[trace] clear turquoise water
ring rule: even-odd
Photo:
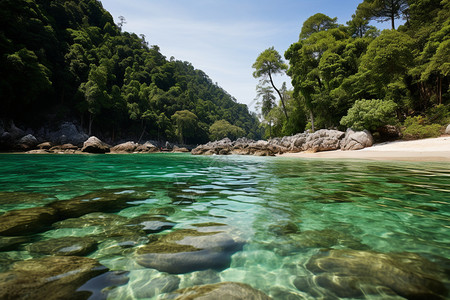
[[[311,257],[327,248],[339,249],[356,248],[381,252],[413,252],[439,264],[450,260],[450,163],[421,163],[317,160],[242,156],[221,156],[199,157],[188,154],[102,155],[42,155],[2,154],[0,158],[0,214],[10,210],[41,206],[54,201],[65,200],[92,192],[108,190],[150,194],[146,199],[118,212],[120,216],[131,218],[159,208],[171,211],[167,219],[177,224],[174,229],[188,228],[191,224],[213,222],[231,225],[246,243],[243,250],[234,254],[229,268],[220,271],[198,272],[178,275],[180,288],[187,287],[209,281],[234,281],[246,283],[272,296],[274,287],[303,299],[314,299],[312,295],[296,289],[292,282],[296,276],[311,276],[304,266]],[[110,269],[130,271],[128,284],[118,287],[110,295],[111,299],[137,299],[134,292],[146,282],[161,275],[157,270],[142,267],[134,262],[130,252],[108,253],[108,243],[103,243],[98,250],[89,255]],[[71,229],[54,229],[35,235],[39,239],[66,236],[82,236],[98,232],[99,228],[88,227]],[[28,259],[32,255],[21,249],[7,253],[17,259]],[[296,229],[288,235],[282,230],[286,224]],[[306,232],[310,238],[305,242],[301,234]],[[341,236],[337,241],[329,236]],[[441,279],[448,285],[448,278]]]

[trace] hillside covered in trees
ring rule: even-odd
[[[280,54],[273,48],[266,49],[256,58],[254,76],[261,79],[258,89],[259,104],[266,129],[265,137],[290,135],[307,129],[334,128],[344,129],[350,127],[357,129],[367,129],[382,136],[401,132],[406,139],[439,135],[444,125],[450,124],[450,92],[449,87],[450,57],[450,0],[364,0],[358,6],[352,18],[345,25],[337,23],[337,19],[320,13],[313,15],[303,23],[298,40],[291,45],[284,55],[290,65],[285,63]],[[274,86],[271,75],[285,72],[292,78],[293,91]],[[392,29],[381,31],[370,25],[373,20],[388,23]],[[403,21],[401,26],[396,26],[399,20]]]
[[[200,143],[224,134],[258,138],[258,119],[248,111],[247,106],[236,102],[234,98],[216,84],[203,72],[194,68],[190,63],[164,57],[157,46],[150,46],[143,35],[139,36],[122,30],[122,21],[117,26],[108,12],[104,10],[99,0],[2,0],[0,4],[0,69],[1,73],[0,90],[0,118],[5,123],[13,121],[27,127],[47,126],[51,123],[67,120],[76,120],[88,134],[95,134],[113,141],[123,138],[148,138],[189,143]]]

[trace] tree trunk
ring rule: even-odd
[[[394,12],[392,12],[391,17],[391,22],[392,30],[395,30],[395,19]]]
[[[315,132],[314,118],[312,110],[310,110],[310,112],[311,126],[312,132]]]
[[[279,96],[283,107],[283,111],[286,117],[286,120],[289,120],[287,112],[284,101],[283,97],[281,93],[276,87],[274,84],[270,71],[269,72],[269,77],[272,87],[275,89]]]
[[[442,77],[439,76],[439,105],[443,104],[442,103]]]

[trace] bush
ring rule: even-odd
[[[428,124],[428,120],[426,117],[418,116],[408,117],[404,122],[404,127],[402,128],[402,132],[405,139],[417,139],[426,138],[439,137],[442,126],[438,124]]]
[[[380,127],[389,124],[396,124],[395,113],[397,106],[393,101],[389,100],[387,101],[374,99],[372,100],[357,100],[354,104],[348,111],[347,115],[341,119],[340,124],[356,130],[362,130],[366,129],[370,131],[376,131]]]
[[[220,140],[226,137],[230,138],[232,140],[236,139],[245,135],[245,130],[237,126],[230,124],[228,121],[224,120],[219,120],[214,123],[209,129],[210,133],[210,140]]]

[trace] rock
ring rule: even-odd
[[[445,134],[446,134],[450,135],[450,124],[446,127]]]
[[[310,151],[314,152],[321,151],[328,151],[335,150],[339,149],[341,139],[345,136],[345,132],[334,130],[329,130],[323,129],[309,135],[306,139],[305,143],[302,147],[304,151]]]
[[[141,145],[137,145],[139,146],[135,149],[136,152],[149,153],[159,152],[160,150],[155,145],[150,142],[147,142]]]
[[[355,249],[360,250],[368,247],[355,238],[345,233],[343,233],[333,229],[324,229],[322,230],[310,230],[302,232],[299,234],[289,236],[294,242],[295,240],[296,247],[303,248],[330,248],[334,246],[343,246],[347,248]]]
[[[70,122],[65,122],[60,125],[58,130],[48,133],[44,133],[44,137],[48,140],[55,144],[59,144],[60,145],[69,143],[78,146],[82,146],[83,142],[87,140],[90,137],[87,135],[74,124]]]
[[[151,280],[143,283],[139,282],[140,284],[133,288],[133,294],[135,298],[140,299],[145,299],[154,297],[160,294],[173,292],[179,288],[180,281],[181,281],[179,277],[172,275],[162,275]]]
[[[128,283],[129,280],[127,271],[110,271],[95,277],[91,279],[77,289],[77,292],[85,292],[89,295],[87,299],[109,299],[109,293],[119,286]]]
[[[20,236],[18,237],[0,236],[0,251],[11,251],[16,250],[16,248],[20,245],[29,241],[30,240],[26,237]]]
[[[21,129],[15,126],[14,122],[11,122],[11,124],[8,130],[9,133],[13,139],[17,140],[24,136],[25,134],[25,132]]]
[[[21,150],[30,150],[36,147],[39,143],[35,137],[33,135],[29,134],[20,139],[18,142],[17,147]]]
[[[9,211],[4,214],[0,216],[0,235],[8,236],[27,235],[37,232],[43,231],[44,229],[56,220],[56,212],[53,208],[47,207],[37,207],[25,209]]]
[[[151,215],[143,215],[130,219],[126,224],[127,227],[136,227],[148,233],[157,233],[172,228],[177,224],[172,222],[168,221],[163,217],[158,217]]]
[[[231,236],[226,230],[231,230],[226,226],[201,226],[194,229],[184,229],[176,230],[166,235],[160,237],[156,242],[150,243],[137,249],[136,254],[136,259],[137,263],[145,267],[157,269],[158,271],[174,274],[180,274],[209,269],[224,269],[230,265],[232,254],[242,249],[244,243],[239,239]]]
[[[39,144],[38,143],[37,147],[42,150],[44,149],[46,150],[50,150],[48,149],[52,148],[52,144],[49,142],[44,142]]]
[[[111,152],[118,153],[131,153],[135,151],[138,147],[140,145],[134,142],[130,141],[125,143],[119,144],[111,148]]]
[[[402,135],[400,130],[397,126],[389,125],[384,125],[377,130],[380,135],[380,139],[383,141],[394,140],[399,139],[401,136]]]
[[[105,153],[110,152],[110,147],[95,136],[91,136],[88,140],[86,140],[83,144],[82,152],[95,153]]]
[[[341,150],[359,150],[367,147],[371,147],[373,144],[373,138],[369,131],[365,130],[356,132],[349,128],[346,132],[345,134],[345,138],[341,141]]]
[[[58,201],[49,204],[48,206],[56,210],[60,219],[72,218],[76,218],[89,213],[98,212],[116,212],[132,205],[131,201],[143,200],[147,198],[148,194],[139,194],[110,191],[106,191],[94,192],[68,200]]]
[[[40,241],[34,243],[28,246],[28,250],[33,253],[45,254],[47,255],[70,256],[84,256],[96,250],[97,248],[97,243],[94,239],[87,237],[63,237],[59,238]]]
[[[449,294],[441,280],[446,277],[444,270],[439,266],[414,253],[380,253],[369,251],[341,250],[332,250],[313,256],[306,265],[307,269],[316,274],[314,281],[316,285],[334,293],[337,297],[350,298],[355,298],[386,291],[408,299],[444,299]],[[305,286],[304,281],[300,278],[294,281],[294,285],[298,288],[304,290]]]
[[[206,285],[196,286],[178,290],[170,294],[170,299],[182,300],[197,299],[216,299],[239,300],[245,299],[246,300],[267,300],[272,299],[261,291],[257,290],[246,284],[235,282],[223,282],[221,283],[212,284]]]
[[[109,228],[122,225],[127,221],[127,218],[114,214],[109,213],[105,213],[99,212],[101,213],[90,213],[82,216],[78,218],[71,218],[61,221],[54,223],[51,227],[58,228],[80,228],[94,226],[104,227]]]
[[[77,290],[91,279],[109,270],[101,265],[95,260],[90,258],[67,256],[54,256],[37,259],[33,259],[17,262],[12,267],[9,271],[0,274],[0,298],[5,299],[74,299],[86,299],[90,297],[91,292]]]
[[[190,152],[187,148],[183,147],[179,147],[175,145],[173,148],[172,152],[177,153],[185,153]]]

